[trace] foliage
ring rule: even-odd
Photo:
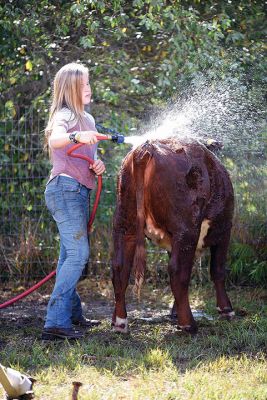
[[[247,158],[235,154],[235,158],[225,157],[224,162],[230,173],[234,184],[235,194],[235,216],[232,231],[232,241],[230,249],[230,253],[231,279],[236,283],[247,283],[252,282],[263,285],[267,284],[267,246],[266,203],[264,200],[266,195],[264,186],[267,175],[266,162],[263,149],[261,154],[254,155],[251,152]]]
[[[264,77],[263,49],[264,19],[263,2],[244,0],[237,2],[190,1],[138,0],[131,2],[122,0],[106,1],[86,0],[72,1],[30,0],[23,2],[11,0],[0,6],[1,20],[0,19],[1,55],[0,73],[3,77],[0,83],[1,103],[10,109],[13,114],[20,108],[32,106],[37,111],[45,112],[47,108],[47,98],[55,71],[63,64],[75,60],[80,60],[89,66],[92,77],[95,101],[98,106],[95,112],[99,118],[104,119],[111,115],[111,107],[116,116],[123,110],[130,116],[143,117],[151,107],[160,105],[176,94],[177,90],[187,82],[202,74],[224,78],[226,74],[231,78],[243,76],[251,86],[261,83]]]

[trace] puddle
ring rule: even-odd
[[[214,318],[208,314],[203,311],[199,310],[192,310],[193,317],[197,320],[203,319],[203,318],[208,320],[210,321],[214,320]]]
[[[176,319],[171,319],[170,314],[170,312],[166,314],[166,310],[163,312],[159,312],[157,311],[150,313],[145,312],[147,311],[141,312],[140,311],[138,316],[136,312],[136,311],[127,313],[129,317],[135,320],[139,320],[145,322],[153,324],[167,322],[165,321],[170,321],[170,320],[176,323]],[[210,321],[214,320],[214,318],[208,314],[201,310],[192,310],[192,312],[194,319],[198,320],[205,319]]]

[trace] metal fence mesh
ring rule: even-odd
[[[44,276],[56,267],[59,245],[59,239],[56,226],[45,206],[43,194],[51,166],[48,155],[43,150],[44,120],[31,111],[22,115],[8,116],[0,120],[0,222],[0,281],[4,281],[14,277],[25,280]],[[104,176],[100,207],[97,213],[94,233],[90,236],[91,248],[89,271],[93,274],[104,275],[109,274],[110,262],[112,250],[112,218],[115,206],[115,199],[116,177],[122,159],[129,149],[100,143],[100,154],[103,147],[102,158],[106,164],[107,172]],[[263,200],[266,194],[263,186],[265,174],[261,172],[264,165],[264,158],[261,152],[255,151],[250,151],[239,156],[242,167],[236,166],[231,172],[236,194],[236,223],[234,228],[240,240],[248,241],[251,230],[266,211]],[[167,278],[167,256],[165,251],[161,251],[149,244],[148,249],[148,265],[150,265],[150,277],[156,282]],[[92,195],[91,204],[94,200]]]
[[[0,272],[1,280],[7,279],[13,275],[26,279],[30,276],[35,278],[43,275],[55,267],[56,263],[59,239],[57,233],[56,226],[45,206],[44,195],[45,185],[51,168],[48,155],[43,150],[43,137],[44,121],[31,113],[22,116],[18,115],[14,118],[6,118],[0,122],[0,144],[1,148],[0,169],[0,191],[1,195],[0,212],[1,225],[0,232],[0,250],[2,254],[0,258]],[[108,189],[115,186],[115,174],[107,174],[104,178],[104,188],[101,198],[101,204],[102,214],[97,217],[96,225],[105,222],[110,232],[111,219],[114,205],[114,191]],[[98,264],[102,261],[92,251],[91,264]],[[100,235],[96,230],[97,241]],[[104,264],[108,264],[110,260],[106,259]]]

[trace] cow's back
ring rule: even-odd
[[[208,241],[201,246],[211,245],[216,240],[219,230],[226,230],[231,224],[233,212],[233,190],[228,173],[216,156],[203,145],[198,142],[190,141],[180,141],[176,139],[167,139],[147,142],[129,153],[123,163],[119,180],[119,193],[127,193],[127,217],[125,216],[128,224],[131,220],[129,213],[129,203],[138,210],[132,210],[131,214],[133,219],[138,218],[138,212],[144,226],[145,234],[157,244],[169,250],[172,235],[178,232],[181,236],[189,230],[193,234],[201,229],[201,225],[206,221],[206,234],[209,230]],[[141,196],[142,207],[138,207],[136,199]],[[134,220],[131,225],[135,225]]]

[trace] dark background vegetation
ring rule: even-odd
[[[127,134],[133,134],[143,129],[171,103],[187,87],[204,78],[208,82],[242,82],[253,105],[266,102],[266,83],[264,55],[264,1],[211,1],[207,0],[175,1],[146,0],[124,1],[119,0],[107,1],[82,0],[78,1],[10,1],[1,2],[0,9],[0,188],[1,197],[0,216],[1,220],[0,239],[0,273],[2,282],[16,276],[26,280],[44,275],[54,268],[57,256],[58,238],[55,227],[44,208],[43,193],[50,166],[47,155],[42,151],[43,131],[48,114],[51,86],[55,72],[67,62],[80,61],[89,67],[94,99],[91,110],[97,121]],[[236,212],[229,259],[229,278],[233,284],[266,285],[267,278],[266,255],[266,200],[264,188],[266,184],[266,127],[256,125],[247,151],[225,147],[220,156],[232,176],[236,195]],[[116,175],[122,158],[129,149],[100,144],[102,156],[107,165],[102,201],[91,239],[92,247],[90,274],[108,276],[111,250],[111,223],[115,200]],[[149,245],[148,278],[155,284],[166,283],[166,255]],[[202,281],[206,279],[207,263],[205,259],[195,272],[195,278]]]

